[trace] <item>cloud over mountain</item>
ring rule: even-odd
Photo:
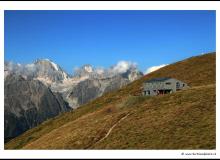
[[[145,72],[145,74],[147,74],[157,70],[168,65],[169,64],[161,64],[161,65],[149,67]]]
[[[83,76],[102,77],[110,77],[114,76],[118,74],[122,74],[127,72],[130,71],[138,71],[137,63],[130,61],[125,61],[123,60],[116,63],[116,64],[108,68],[101,67],[97,67],[97,68],[92,66],[92,65],[87,64],[82,66],[83,67],[75,67],[74,70],[74,76],[83,77]]]
[[[137,67],[137,63],[129,61],[119,61],[116,65],[112,67],[111,71],[113,72],[120,73],[125,73],[127,70],[132,69],[136,69]]]

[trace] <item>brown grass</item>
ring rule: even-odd
[[[169,95],[154,97],[139,105],[135,105],[131,115],[114,129],[107,139],[96,145],[92,148],[99,149],[214,149],[215,147],[215,86],[213,85],[203,87],[195,88]]]

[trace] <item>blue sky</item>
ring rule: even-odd
[[[81,66],[84,64],[90,64],[96,67],[108,67],[113,65],[122,60],[136,62],[140,70],[145,71],[148,67],[164,64],[168,64],[202,53],[216,50],[216,32],[215,11],[5,11],[5,55],[5,60],[20,63],[30,63],[39,58],[47,58],[52,60],[57,63],[69,73],[73,74],[73,68]]]

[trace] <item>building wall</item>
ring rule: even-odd
[[[173,78],[163,81],[159,81],[151,82],[144,83],[144,88],[143,95],[149,95],[148,92],[149,90],[150,92],[150,96],[158,95],[157,94],[157,90],[171,90],[171,92],[176,92],[178,88],[179,89],[183,89],[188,87],[186,83],[183,82]],[[177,82],[179,83],[179,87],[177,86]]]

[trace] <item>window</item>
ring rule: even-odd
[[[167,82],[164,84],[168,85],[171,85],[171,82]]]
[[[180,83],[178,82],[176,82],[176,88],[179,88],[180,87]]]
[[[183,84],[183,88],[185,85],[186,84]]]
[[[148,91],[148,95],[150,95],[150,91],[148,89],[147,93]]]

